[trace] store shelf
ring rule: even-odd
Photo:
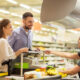
[[[34,44],[31,46],[43,47],[53,47],[60,48],[64,48],[64,46],[60,46],[54,45],[42,45],[38,44]]]
[[[51,58],[53,59],[45,59],[45,61],[60,61],[65,59],[55,59]],[[43,61],[43,59],[39,59],[39,61]]]
[[[33,40],[33,42],[38,42],[49,43],[54,44],[54,42],[46,41],[41,40],[43,41],[35,40]]]

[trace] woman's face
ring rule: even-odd
[[[10,36],[11,35],[13,30],[12,27],[11,23],[10,23],[5,27],[4,26],[3,31],[6,36]]]

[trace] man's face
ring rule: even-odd
[[[23,20],[23,25],[24,23],[25,27],[29,27],[27,28],[31,30],[34,22],[34,21],[33,17],[28,17],[24,19]]]

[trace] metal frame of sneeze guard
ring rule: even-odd
[[[24,53],[22,53],[21,56],[21,62],[19,63],[21,63],[20,76],[23,76],[23,61]],[[44,54],[43,51],[30,51],[26,53],[31,54],[38,54],[43,53],[43,62],[45,62]]]

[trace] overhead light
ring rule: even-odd
[[[47,31],[52,31],[49,29],[47,29]]]
[[[40,10],[33,8],[32,7],[32,11],[39,13],[40,13]]]
[[[17,16],[21,18],[22,16],[15,13],[11,13],[12,16]]]
[[[1,21],[3,18],[0,18]]]
[[[15,13],[11,13],[12,16],[17,16],[19,15]]]
[[[9,14],[11,12],[1,9],[0,8],[0,12],[7,14]]]
[[[50,24],[50,26],[60,29],[62,28],[62,27],[58,25]]]
[[[48,29],[46,28],[42,28],[42,30],[47,31],[55,32],[55,30]]]
[[[46,28],[42,28],[42,30],[46,30]]]
[[[40,32],[36,30],[35,32],[37,33]]]
[[[33,10],[32,11],[39,13],[40,13],[40,10],[33,8],[32,8],[30,6],[23,4],[19,4],[19,6],[24,8],[29,9],[31,8]],[[9,2],[14,4],[18,4],[19,3],[13,0],[6,0]]]
[[[59,25],[49,24],[51,27],[54,27],[60,30],[65,30],[65,28],[64,27]]]
[[[24,4],[20,4],[21,7],[28,9],[30,9],[30,6]]]
[[[38,22],[38,19],[34,18],[34,21],[37,22]]]
[[[67,30],[67,31],[77,34],[80,32],[72,30]]]
[[[42,28],[42,30],[47,31],[51,31],[51,30],[46,28]]]
[[[29,9],[31,8],[33,10],[32,11],[39,13],[41,12],[37,9],[33,8],[32,8],[30,6],[23,4],[19,4],[20,6],[24,8]]]
[[[20,25],[20,22],[16,21],[14,21],[14,24],[16,24]]]
[[[55,32],[55,30],[52,30],[52,32]]]
[[[14,4],[18,4],[19,3],[13,0],[6,0],[9,2]]]

